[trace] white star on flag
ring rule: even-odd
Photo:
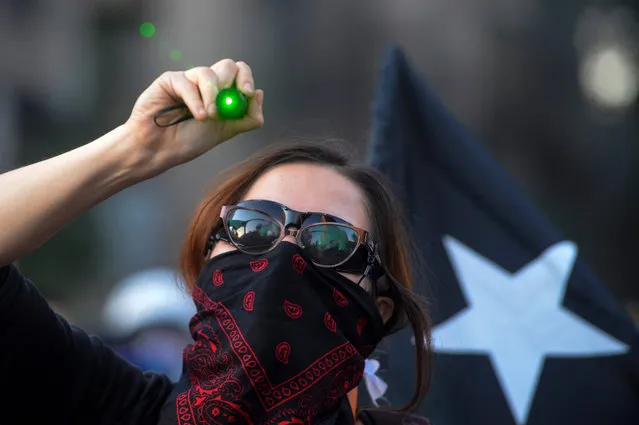
[[[484,354],[488,355],[516,422],[521,425],[526,423],[532,401],[546,356],[563,357],[587,357],[621,355],[628,351],[629,347],[563,307],[562,301],[577,254],[577,249],[574,243],[566,241],[553,245],[531,262],[512,274],[450,236],[444,236],[443,241],[469,307],[434,328],[433,335],[434,348],[438,352],[452,354]]]

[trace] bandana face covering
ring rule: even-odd
[[[297,245],[282,242],[276,249],[262,256],[254,256],[238,252],[226,253],[209,260],[198,279],[193,295],[198,311],[190,323],[194,344],[186,347],[184,354],[184,376],[177,388],[176,410],[177,422],[182,425],[237,424],[313,424],[337,411],[350,390],[357,386],[362,376],[366,357],[372,352],[382,336],[383,323],[373,298],[362,288],[336,272],[319,268],[303,258]]]

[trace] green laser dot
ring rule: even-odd
[[[144,37],[148,38],[152,37],[155,33],[156,30],[154,25],[150,22],[146,22],[140,25],[140,34]]]
[[[170,58],[175,61],[177,61],[181,59],[182,55],[180,51],[176,49],[172,49],[170,53]]]
[[[231,97],[227,97],[225,101],[227,105],[231,105],[233,103],[233,99]]]

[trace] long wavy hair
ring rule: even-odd
[[[387,274],[381,278],[395,304],[394,314],[386,325],[387,335],[409,324],[412,328],[415,337],[416,385],[414,394],[408,404],[396,410],[408,411],[417,407],[426,395],[430,386],[432,367],[431,323],[426,307],[426,303],[412,291],[415,266],[422,263],[409,236],[408,221],[386,178],[371,166],[351,160],[346,153],[327,141],[321,143],[295,140],[272,145],[216,176],[211,182],[211,189],[197,208],[193,219],[188,229],[180,257],[180,267],[187,289],[192,289],[206,260],[204,253],[208,237],[212,229],[218,225],[222,206],[239,202],[251,186],[263,173],[279,165],[291,163],[309,163],[332,168],[357,185],[364,195],[366,211],[371,224],[369,231],[378,244],[380,260]]]

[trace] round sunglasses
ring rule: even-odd
[[[340,218],[328,214],[313,212],[299,212],[277,202],[265,200],[246,200],[233,205],[223,206],[220,213],[221,223],[213,229],[207,244],[205,254],[209,254],[216,241],[222,240],[231,244],[244,253],[256,255],[264,254],[274,249],[288,234],[294,237],[306,256],[318,267],[331,268],[340,272],[367,275],[376,275],[382,270],[377,252],[376,245],[367,231],[355,226]]]

